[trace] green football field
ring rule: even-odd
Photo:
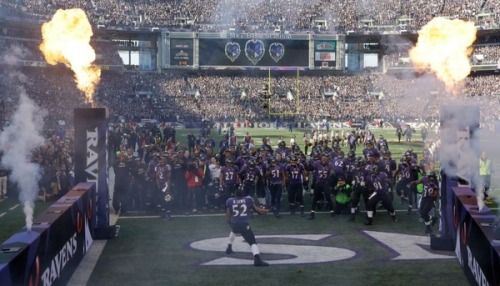
[[[174,214],[173,219],[167,223],[156,216],[149,216],[139,213],[118,217],[111,215],[113,221],[120,226],[119,236],[114,239],[95,241],[92,247],[96,251],[89,253],[75,274],[81,278],[71,280],[69,285],[242,285],[249,284],[274,285],[469,285],[453,252],[431,251],[429,236],[424,234],[424,226],[415,212],[407,214],[407,204],[401,205],[399,199],[395,199],[398,221],[394,224],[385,210],[378,210],[372,226],[363,225],[364,211],[358,214],[355,222],[347,222],[348,215],[339,215],[332,220],[327,213],[318,213],[314,221],[307,220],[299,215],[291,216],[286,210],[286,196],[284,196],[281,219],[271,215],[255,217],[252,222],[263,260],[270,263],[271,267],[259,268],[252,266],[250,247],[238,236],[234,243],[235,254],[225,255],[225,251],[229,230],[222,213],[213,212],[197,215]],[[0,240],[4,241],[24,226],[24,218],[15,198],[10,198],[0,203]],[[280,135],[288,142],[291,135],[296,134],[298,144],[302,147],[302,130],[291,133],[286,129],[237,129],[236,133],[242,137],[248,131],[257,144],[263,136],[270,137],[275,146]],[[382,134],[389,139],[389,146],[395,158],[399,159],[402,153],[410,147],[420,153],[422,143],[417,135],[413,137],[418,141],[410,143],[396,143],[394,130],[373,131],[377,135]],[[36,209],[38,214],[51,203],[37,202]],[[187,131],[178,130],[178,137],[184,142]],[[310,208],[310,195],[306,193],[306,213]]]

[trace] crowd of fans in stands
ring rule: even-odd
[[[296,0],[261,0],[249,1],[227,0],[190,0],[165,2],[158,0],[124,1],[112,0],[92,1],[58,0],[43,1],[37,0],[1,0],[1,6],[45,19],[49,17],[59,8],[81,8],[85,10],[94,24],[113,26],[139,26],[180,28],[188,26],[197,30],[218,30],[232,28],[249,31],[272,30],[278,27],[291,31],[313,30],[317,24],[314,20],[326,21],[331,30],[348,31],[368,28],[373,25],[375,29],[418,29],[436,15],[445,15],[455,18],[473,20],[484,28],[498,27],[500,6],[497,1],[485,0],[463,1],[433,1],[429,0],[407,1],[386,0],[382,1],[339,1],[317,0],[312,1]],[[403,16],[410,17],[412,21],[400,21]]]
[[[183,75],[148,73],[114,72],[104,71],[95,96],[96,105],[109,107],[113,120],[138,121],[144,118],[167,122],[192,122],[204,119],[216,122],[252,121],[273,120],[269,112],[298,113],[290,118],[297,122],[313,122],[325,118],[342,121],[363,118],[369,120],[382,117],[387,121],[400,119],[437,120],[439,105],[450,99],[444,95],[444,86],[431,76],[404,78],[383,74],[359,74],[347,76],[301,76],[297,83],[295,76],[272,77],[271,89],[280,86],[292,91],[293,99],[273,95],[267,108],[262,107],[268,100],[262,100],[263,87],[268,81],[267,76],[257,76]],[[76,89],[71,73],[64,67],[42,68],[23,68],[25,90],[39,105],[48,110],[50,122],[64,121],[71,124],[74,107],[86,106],[81,93]],[[482,120],[491,120],[500,116],[498,77],[492,75],[469,77],[464,81],[463,100],[480,104]],[[16,89],[9,83],[9,70],[2,71],[2,92],[3,120],[8,120],[16,103]],[[331,98],[322,94],[319,88],[326,85],[336,87],[337,94]],[[245,91],[245,96],[234,92],[235,87]],[[295,96],[298,89],[299,97]]]

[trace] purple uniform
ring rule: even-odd
[[[246,164],[247,160],[250,157],[243,158],[245,157],[240,156],[236,159],[235,163],[240,169]]]
[[[268,170],[269,174],[268,177],[269,183],[274,185],[277,184],[282,184],[283,180],[283,172],[285,168],[284,167],[282,164],[278,164],[274,166],[270,165],[267,170]]]
[[[239,174],[242,179],[244,185],[247,186],[255,186],[255,185],[257,181],[260,176],[260,171],[258,167],[251,169],[246,165],[244,165]]]
[[[394,177],[394,172],[396,169],[397,168],[396,163],[394,159],[384,159],[380,161],[379,165],[383,171],[384,172],[387,174],[388,178],[392,180]]]
[[[226,201],[226,205],[227,209],[231,212],[231,224],[249,224],[253,211],[254,199],[249,196],[241,198],[230,198]]]
[[[290,148],[286,147],[284,149],[280,148],[277,148],[274,152],[274,154],[281,154],[282,158],[286,158],[287,156],[291,155],[292,151]]]
[[[401,181],[407,183],[409,183],[411,180],[411,176],[412,176],[411,172],[411,168],[409,164],[405,163],[400,163],[398,167],[399,173],[401,176]]]
[[[345,178],[347,171],[347,164],[349,163],[347,158],[336,158],[334,162],[334,170],[337,177],[341,177]]]
[[[324,165],[320,162],[322,161],[316,161],[313,166],[314,166],[314,170],[313,174],[315,181],[316,184],[321,183],[329,183],[330,179],[330,174],[334,167],[331,163]]]
[[[236,166],[230,166],[232,167],[227,166],[223,166],[222,168],[221,166],[221,174],[225,175],[224,176],[224,184],[227,185],[233,185],[237,184],[237,176],[239,172],[239,168]]]
[[[422,178],[423,190],[423,197],[428,197],[435,198],[437,195],[439,191],[439,186],[435,183],[431,184],[429,178],[426,176]]]
[[[368,160],[368,156],[372,156],[379,157],[380,155],[379,151],[374,147],[370,148],[366,148],[363,150],[363,154],[366,160],[367,158]]]
[[[388,193],[387,177],[387,173],[381,172],[379,173],[374,175],[370,175],[369,178],[369,182],[373,190],[374,191],[378,193],[376,194],[384,194]]]
[[[303,165],[299,164],[295,165],[290,164],[286,166],[286,171],[288,178],[288,184],[302,184],[302,180],[305,178],[302,178],[303,171],[305,170]]]
[[[359,188],[364,188],[366,185],[366,180],[367,172],[365,169],[361,168],[356,168],[353,173],[353,175],[354,187]]]

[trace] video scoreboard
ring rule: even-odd
[[[165,69],[187,68],[192,69],[241,70],[264,69],[293,70],[297,69],[306,70],[322,69],[335,70],[340,70],[344,68],[344,39],[342,35],[285,34],[279,33],[270,34],[252,33],[231,33],[227,32],[213,33],[206,32],[204,33],[181,32],[177,33],[162,33],[160,44],[162,52],[161,67]]]

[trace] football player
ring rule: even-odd
[[[355,214],[358,209],[361,195],[363,196],[364,202],[366,207],[368,199],[367,193],[366,178],[368,176],[368,172],[365,168],[365,161],[363,157],[356,157],[356,167],[353,173],[352,187],[351,198],[351,215],[349,221],[355,221]]]
[[[423,195],[420,204],[419,213],[424,222],[425,226],[425,233],[428,234],[432,233],[432,226],[434,226],[437,220],[437,217],[432,217],[430,214],[431,210],[435,207],[435,202],[439,196],[439,187],[436,173],[432,170],[428,175],[421,178],[415,181],[410,182],[413,185],[417,185],[421,183],[423,184]]]
[[[373,215],[378,202],[382,202],[382,205],[388,210],[392,220],[395,222],[397,221],[395,214],[395,210],[391,201],[387,184],[387,174],[381,171],[377,165],[372,165],[370,174],[367,181],[368,185],[369,194],[367,206],[367,216],[364,223],[366,225],[371,225],[373,222]]]
[[[393,190],[395,182],[394,177],[394,173],[396,170],[397,166],[396,162],[393,158],[392,160],[392,155],[391,151],[388,150],[383,153],[383,157],[380,161],[379,166],[387,175],[387,181],[389,192],[390,192],[391,200],[393,200]]]
[[[252,197],[244,195],[243,190],[239,189],[235,192],[235,197],[229,198],[226,202],[226,215],[227,223],[230,225],[231,231],[228,238],[228,244],[226,250],[226,254],[232,254],[233,252],[232,245],[237,234],[241,234],[246,242],[250,245],[254,258],[254,266],[269,266],[269,264],[261,260],[260,254],[252,228],[250,226],[250,220],[253,210],[259,214],[264,215],[268,213],[266,209],[259,208],[256,206]]]
[[[274,152],[274,154],[279,153],[281,154],[282,158],[285,158],[289,156],[292,152],[290,148],[286,146],[286,142],[284,141],[280,141],[278,145],[278,147]]]
[[[330,187],[332,177],[334,174],[334,166],[330,163],[327,155],[323,154],[320,161],[316,161],[312,166],[313,170],[313,175],[315,184],[314,187],[312,206],[310,215],[308,219],[313,220],[315,219],[315,212],[317,207],[318,201],[323,200],[323,195],[327,203],[328,209],[329,207],[331,219],[335,216],[333,202],[331,196],[331,185]]]
[[[125,214],[127,210],[129,201],[128,194],[132,172],[132,166],[129,162],[125,154],[121,152],[118,157],[113,167],[115,174],[115,183],[114,187],[113,200],[112,204],[116,214],[120,213]]]
[[[303,181],[307,181],[308,179],[305,168],[302,164],[298,162],[298,159],[294,154],[291,158],[290,163],[286,166],[285,171],[285,182],[287,187],[288,195],[288,199],[290,207],[290,214],[294,215],[298,205],[300,212],[301,216],[304,216],[303,188]]]
[[[394,172],[394,177],[399,179],[396,185],[396,191],[399,196],[401,200],[401,204],[408,200],[407,194],[411,193],[410,187],[411,177],[412,176],[411,171],[411,162],[412,158],[410,152],[405,152],[401,161],[395,173]],[[411,206],[409,210],[411,213]]]
[[[221,199],[225,201],[231,196],[233,196],[235,191],[238,189],[238,178],[239,168],[232,163],[234,163],[232,158],[227,158],[225,163],[227,164],[225,166],[221,167],[220,180]]]
[[[377,149],[381,151],[388,150],[389,148],[387,141],[383,136],[384,135],[379,135],[379,138],[377,142]]]
[[[284,164],[279,163],[277,159],[273,158],[270,163],[266,170],[266,178],[269,183],[269,187],[271,196],[271,204],[274,215],[278,218],[280,217],[281,200],[284,184],[285,186],[285,171]],[[278,156],[278,152],[274,155]]]
[[[243,166],[239,173],[240,183],[240,188],[243,188],[245,197],[246,196],[248,196],[255,197],[256,183],[260,176],[260,171],[257,167],[255,161],[251,160],[247,164]]]

